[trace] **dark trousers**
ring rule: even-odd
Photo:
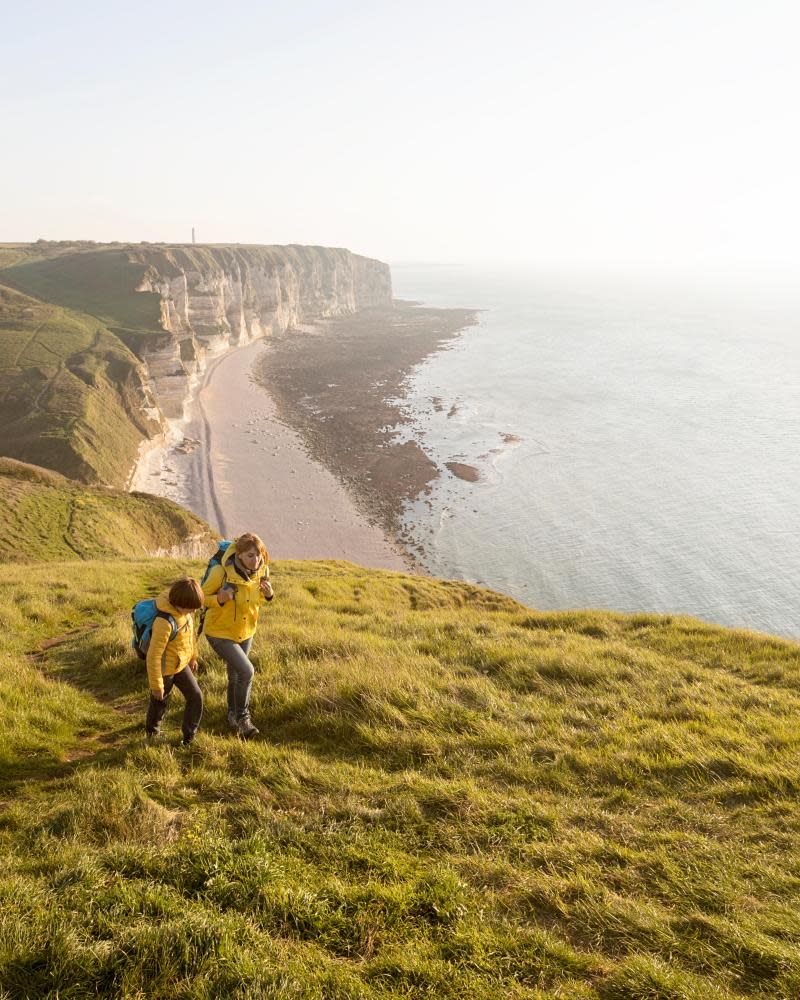
[[[198,730],[202,714],[203,696],[191,668],[187,666],[178,673],[164,677],[164,700],[157,700],[151,693],[146,718],[146,729],[148,734],[153,735],[159,732],[161,723],[170,701],[173,686],[179,689],[186,700],[182,726],[182,731],[184,739],[192,739]]]
[[[227,703],[230,720],[240,723],[250,718],[250,697],[254,673],[254,667],[248,656],[252,642],[252,637],[238,643],[232,640],[206,635],[209,644],[226,664],[228,675]]]

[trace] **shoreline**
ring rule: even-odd
[[[250,530],[262,536],[273,558],[343,559],[369,567],[409,572],[415,568],[408,553],[356,507],[347,491],[329,470],[309,456],[300,435],[280,419],[270,393],[250,379],[252,366],[264,349],[265,339],[259,339],[212,359],[186,409],[186,418],[171,425],[167,441],[145,450],[131,480],[135,490],[166,496],[188,507],[227,538]]]
[[[477,324],[478,310],[428,307],[397,299],[391,308],[372,308],[348,317],[327,320],[311,330],[271,337],[253,375],[275,401],[281,419],[301,434],[310,455],[334,473],[364,515],[378,520],[389,537],[397,539],[421,573],[427,571],[416,561],[423,553],[401,521],[407,503],[425,498],[435,480],[450,471],[438,466],[407,431],[413,419],[404,407],[410,374],[423,361],[455,340],[469,327]]]
[[[321,321],[314,326],[256,340],[211,358],[185,407],[183,420],[171,422],[161,442],[144,443],[130,489],[169,497],[198,514],[226,538],[249,530],[261,535],[274,558],[344,559],[367,567],[426,573],[419,561],[420,552],[401,522],[406,503],[421,499],[447,468],[439,468],[404,428],[412,420],[403,407],[408,377],[415,367],[477,322],[475,310],[430,308],[398,300],[392,307],[367,309],[350,316]]]

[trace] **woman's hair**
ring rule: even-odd
[[[174,582],[169,591],[168,598],[173,607],[194,610],[199,609],[204,604],[204,596],[200,584],[196,579],[185,577]]]
[[[236,554],[241,554],[251,549],[256,549],[259,553],[264,564],[268,563],[268,552],[262,540],[257,535],[250,533],[244,533],[235,541],[235,550]]]

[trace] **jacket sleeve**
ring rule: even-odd
[[[194,613],[189,616],[189,624],[192,631],[192,651],[191,660],[197,660],[198,656],[198,646],[197,617]]]
[[[220,565],[215,565],[211,571],[206,581],[202,586],[206,607],[220,607],[217,595],[225,579],[225,569]]]
[[[149,689],[156,694],[163,695],[164,688],[162,670],[162,658],[165,652],[171,633],[171,628],[169,622],[162,618],[156,618],[153,624],[150,642],[146,659]]]

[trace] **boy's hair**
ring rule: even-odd
[[[250,533],[246,533],[239,536],[235,543],[235,550],[236,554],[241,554],[251,549],[256,549],[259,553],[264,564],[268,564],[268,552],[262,540],[257,535]]]
[[[196,579],[185,577],[174,582],[169,591],[168,599],[174,607],[195,610],[201,608],[204,602],[204,596],[200,584]]]

